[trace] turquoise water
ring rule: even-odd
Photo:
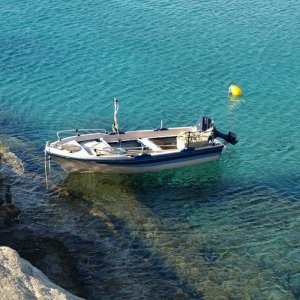
[[[26,175],[16,178],[15,197],[25,209],[24,218],[36,220],[34,226],[66,236],[72,235],[87,241],[90,246],[69,242],[81,258],[80,270],[86,280],[90,280],[97,294],[90,293],[90,298],[109,297],[120,299],[144,298],[265,299],[300,299],[300,254],[299,217],[300,207],[299,138],[300,60],[300,5],[297,0],[277,1],[171,1],[41,1],[2,0],[0,8],[0,124],[1,136],[24,161]],[[140,176],[124,176],[76,175],[67,177],[61,184],[73,197],[73,201],[66,201],[55,193],[48,193],[41,187],[43,172],[43,147],[46,140],[53,140],[57,130],[72,128],[111,128],[113,114],[112,99],[115,95],[120,99],[119,126],[124,130],[158,127],[162,118],[165,126],[192,125],[199,116],[210,115],[221,131],[232,130],[239,135],[239,145],[229,146],[220,161],[197,167]],[[227,90],[232,81],[242,87],[245,94],[237,101],[227,98]],[[60,182],[64,175],[57,167],[54,172],[54,182]],[[84,253],[91,253],[96,265],[88,263]],[[107,251],[115,255],[105,254],[107,265],[100,259]],[[50,220],[57,225],[49,229]],[[104,220],[106,225],[93,226]],[[80,217],[81,227],[75,222]],[[30,200],[24,201],[24,193]]]

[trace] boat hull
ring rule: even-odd
[[[77,172],[82,173],[140,173],[157,171],[201,164],[219,159],[223,148],[223,145],[204,151],[198,150],[191,151],[187,151],[175,156],[166,156],[162,158],[156,157],[142,157],[131,160],[125,160],[107,161],[99,159],[73,159],[69,157],[56,156],[50,154],[51,157],[57,161],[66,172],[71,173]]]

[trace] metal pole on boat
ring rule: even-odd
[[[119,133],[119,128],[117,119],[118,109],[118,100],[115,96],[113,101],[114,103],[114,122],[112,126],[112,129],[114,133]]]

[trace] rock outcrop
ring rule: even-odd
[[[46,299],[67,300],[78,300],[83,299],[72,294],[50,281],[40,270],[36,268],[27,261],[21,258],[16,251],[8,247],[0,247],[0,299],[21,300],[29,300],[38,299],[42,300]]]

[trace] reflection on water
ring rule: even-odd
[[[165,295],[199,297],[203,295],[205,299],[220,299],[220,294],[225,299],[293,299],[299,295],[299,272],[297,265],[297,257],[299,253],[299,241],[295,238],[299,229],[299,206],[296,202],[285,204],[290,199],[282,199],[275,189],[265,186],[236,185],[226,186],[222,185],[222,172],[210,173],[215,175],[206,176],[206,168],[218,168],[218,166],[207,164],[202,171],[190,169],[179,173],[163,172],[144,175],[120,175],[74,174],[67,177],[62,184],[72,199],[71,206],[84,212],[86,225],[78,223],[78,227],[92,226],[91,230],[99,243],[106,243],[106,261],[108,265],[101,267],[106,279],[101,290],[105,296],[104,287],[117,273],[119,285],[127,285],[121,292],[128,293],[129,287],[140,292],[145,282],[155,290],[157,297],[162,297],[159,286],[164,285],[168,291]],[[134,280],[126,280],[129,268]],[[139,298],[137,293],[129,296]],[[190,172],[196,172],[190,178]],[[182,174],[182,181],[177,177]],[[93,221],[88,218],[92,215]]]
[[[241,104],[245,102],[245,100],[243,98],[239,97],[229,96],[229,102],[228,106],[229,110],[233,111],[234,110],[240,107]]]

